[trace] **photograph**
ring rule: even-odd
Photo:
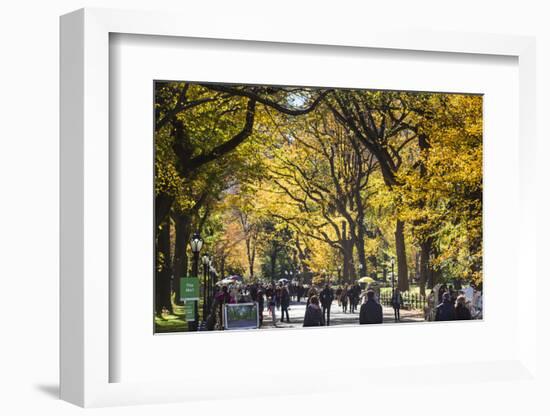
[[[234,330],[276,330],[294,328],[354,325],[364,331],[364,324],[424,323],[483,319],[483,94],[321,87],[238,84],[156,79],[153,83],[154,209],[154,334]]]

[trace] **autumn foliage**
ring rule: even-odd
[[[411,281],[418,282],[422,291],[438,282],[482,280],[482,97],[475,95],[311,88],[155,82],[155,150],[156,280],[157,308],[165,306],[178,277],[188,274],[190,263],[189,240],[194,231],[201,233],[219,275],[239,274],[250,280],[300,279],[306,282],[328,280],[350,282],[367,275],[380,280],[388,277],[391,258],[395,258],[396,275],[401,289],[407,290]]]

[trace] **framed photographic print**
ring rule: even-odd
[[[388,31],[343,31],[328,38],[314,25],[282,31],[269,25],[240,36],[223,24],[209,30],[196,23],[183,26],[175,14],[86,9],[62,17],[61,26],[61,246],[61,396],[84,407],[264,395],[375,391],[394,384],[397,370],[402,387],[433,388],[433,375],[452,373],[454,382],[530,379],[534,373],[535,323],[526,318],[525,296],[510,306],[506,293],[520,278],[536,286],[536,273],[527,260],[534,250],[531,175],[533,171],[534,39],[509,36]],[[246,363],[246,371],[232,373],[233,383],[218,389],[208,388],[211,376],[235,360]],[[288,377],[288,368],[302,368],[307,359],[306,377]],[[357,370],[344,380],[335,376],[348,364]],[[278,357],[285,365],[265,364],[265,357]],[[444,382],[433,390],[449,388]]]
[[[207,331],[229,329],[226,312],[235,304],[257,304],[259,326],[245,326],[258,329],[403,322],[452,321],[483,319],[482,204],[482,169],[483,95],[476,94],[419,92],[263,85],[246,85],[154,80],[155,131],[155,333]]]

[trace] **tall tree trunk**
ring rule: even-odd
[[[159,316],[163,308],[167,308],[172,313],[171,292],[171,287],[170,283],[171,277],[170,252],[170,222],[166,221],[162,226],[157,237],[156,246],[156,267],[157,267],[155,275],[155,311]]]
[[[220,279],[218,280],[222,280],[225,279],[225,270],[226,256],[224,256],[221,258],[220,265]]]
[[[173,288],[176,295],[176,303],[180,304],[179,300],[180,290],[180,278],[188,276],[188,262],[187,247],[190,240],[191,230],[191,221],[190,217],[179,214],[174,214],[175,230],[175,248],[173,266],[174,275]]]
[[[273,282],[275,279],[275,274],[277,258],[279,250],[274,248],[271,252],[270,255],[270,277]]]
[[[371,255],[368,259],[370,264],[372,265],[371,271],[370,273],[370,277],[375,278],[373,279],[378,280],[378,272],[379,268],[378,259],[375,255]]]
[[[253,280],[254,276],[254,268],[256,251],[256,247],[255,242],[253,244],[252,239],[252,237],[247,237],[245,241],[246,245],[247,255],[247,257],[249,269],[250,280]]]
[[[400,291],[408,291],[409,287],[407,262],[404,232],[404,222],[398,219],[396,223],[395,236],[396,250],[398,273],[398,287]]]
[[[430,256],[428,275],[428,283],[427,287],[432,290],[434,286],[442,280],[442,273],[440,268],[434,268],[432,261],[432,256]],[[434,245],[432,240],[431,255],[432,253],[433,257],[438,257],[439,253],[438,249]]]
[[[361,267],[359,271],[362,276],[368,276],[367,265],[367,261],[365,251],[365,231],[362,222],[358,222],[357,238],[355,240],[355,244],[359,261]]]
[[[362,198],[360,184],[361,178],[356,178],[357,182],[354,187],[354,196],[356,203],[357,214],[356,221],[357,234],[356,237],[356,246],[359,262],[361,266],[360,273],[363,276],[368,276],[367,264],[367,260],[365,252],[365,238],[367,237],[366,233],[364,219],[365,221],[365,210]],[[355,147],[356,151],[360,154],[358,147]]]
[[[355,275],[353,264],[353,242],[351,238],[348,238],[347,225],[347,221],[341,221],[341,227],[342,231],[341,233],[342,237],[341,246],[342,244],[343,267],[343,280],[348,283],[352,283]]]
[[[349,282],[349,274],[350,276],[349,267],[350,265],[348,255],[347,243],[347,239],[346,222],[342,221],[341,225],[342,233],[341,231],[342,239],[341,243],[342,249],[343,262],[342,273],[343,281],[347,283]]]
[[[427,236],[420,244],[421,253],[420,264],[420,293],[425,296],[425,287],[427,282],[430,289],[434,284],[433,279],[433,273],[430,261],[430,257],[432,249],[433,239]],[[418,139],[418,144],[427,160],[428,151],[431,147],[426,134],[419,134]],[[419,162],[419,172],[423,182],[427,174],[427,170],[424,159],[422,157]],[[420,207],[424,208],[426,203],[425,199],[420,200]],[[426,223],[427,219],[423,218],[417,223],[422,224]]]
[[[419,279],[420,294],[425,295],[426,284],[430,282],[431,267],[430,263],[431,245],[431,239],[428,239],[420,244],[420,265],[419,269],[420,274]],[[433,288],[433,282],[432,285]]]
[[[157,233],[158,233],[159,225],[164,222],[169,212],[173,202],[175,198],[164,193],[159,193],[155,198],[155,217]]]

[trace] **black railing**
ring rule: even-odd
[[[402,308],[407,309],[416,309],[421,310],[425,308],[426,304],[426,297],[417,293],[413,293],[405,292],[401,294],[403,301]],[[391,292],[385,291],[380,294],[380,301],[382,305],[392,306],[392,301],[391,303],[392,296]]]

